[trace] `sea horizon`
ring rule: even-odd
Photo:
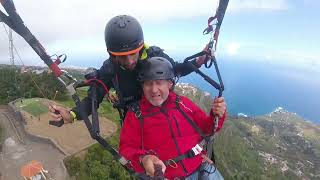
[[[295,70],[294,68],[281,65],[276,65],[262,62],[253,62],[247,63],[226,61],[228,62],[222,62],[219,67],[225,88],[223,95],[225,97],[228,107],[228,112],[233,115],[237,115],[240,113],[250,116],[255,116],[264,115],[272,112],[279,107],[281,107],[290,112],[296,113],[299,116],[308,121],[320,124],[320,113],[319,109],[320,105],[320,82],[320,75],[315,77],[315,74],[301,70]],[[190,75],[180,78],[179,82],[185,83],[189,83],[204,91],[209,92],[213,97],[217,96],[218,92],[196,73],[191,73]],[[202,67],[201,70],[211,77],[216,80],[216,75],[213,67],[206,69]]]

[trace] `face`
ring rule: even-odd
[[[143,91],[145,96],[150,103],[154,106],[161,106],[163,102],[167,99],[171,88],[172,88],[173,84],[170,80],[148,80],[143,82]]]
[[[137,52],[132,54],[120,56],[115,56],[115,59],[120,65],[129,70],[133,70],[136,66],[138,61],[139,56],[139,52]]]

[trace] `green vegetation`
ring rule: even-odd
[[[34,116],[38,116],[44,113],[47,113],[48,111],[48,110],[47,106],[43,105],[37,98],[33,98],[31,99],[21,99],[21,101],[17,101],[15,105],[17,106],[15,107],[19,107],[23,110],[33,115]]]
[[[320,129],[319,127],[306,122],[297,116],[284,113],[278,113],[271,116],[264,116],[251,118],[229,117],[220,133],[217,133],[214,146],[217,166],[220,171],[226,180],[231,179],[247,180],[254,179],[319,179],[320,165],[320,143],[319,139]],[[109,152],[102,148],[99,144],[95,144],[87,149],[80,153],[65,159],[65,164],[69,173],[74,179],[81,180],[116,179],[131,179],[128,174],[113,158]],[[0,103],[5,103],[20,97],[30,98],[43,96],[30,79],[30,75],[26,73],[21,74],[14,68],[0,68]],[[59,103],[68,107],[74,107],[74,103],[57,84],[58,82],[48,73],[36,74],[32,73],[33,77],[39,86],[45,93],[47,97],[51,98],[55,96],[55,91],[59,91],[55,99]],[[117,110],[109,103],[104,100],[99,109],[100,116],[106,117],[118,125],[118,131],[106,140],[115,148],[118,149],[119,137],[119,118]],[[177,91],[189,97],[203,109],[208,112],[212,103],[212,99],[199,90],[192,88],[181,89],[176,88]],[[38,115],[48,110],[36,102],[36,99],[26,99],[22,102],[17,102],[16,106],[20,107],[34,115]],[[87,88],[82,88],[77,91],[81,98],[86,96],[87,92]],[[3,131],[0,126],[0,143]],[[76,76],[81,77],[81,73],[77,72]],[[300,171],[302,175],[298,175]]]
[[[130,177],[121,166],[117,163],[115,161],[109,152],[103,149],[99,144],[95,144],[88,149],[86,154],[84,158],[80,158],[75,156],[65,160],[65,163],[69,173],[69,175],[74,177],[79,180],[89,180],[112,179],[127,179]]]
[[[0,104],[5,104],[18,98],[25,98],[42,97],[52,99],[52,98],[59,99],[63,99],[67,97],[66,92],[64,88],[61,88],[60,84],[56,78],[52,74],[45,71],[43,73],[39,74],[30,71],[22,73],[20,73],[20,69],[16,67],[6,66],[0,66]],[[58,92],[56,95],[56,90]]]
[[[319,126],[314,125],[304,121],[303,119],[293,114],[287,113],[277,113],[270,116],[265,116],[250,118],[229,117],[225,123],[223,128],[216,136],[214,147],[215,151],[216,161],[218,168],[226,179],[285,179],[318,179],[317,175],[320,170],[320,143],[319,138],[320,130]],[[201,107],[207,111],[211,105],[212,99],[208,98],[204,98],[204,93],[197,89],[195,92],[194,88],[188,88],[182,89],[178,87],[174,89],[180,93],[189,97]],[[301,171],[301,175],[297,174]]]
[[[317,179],[315,176],[320,169],[318,159],[320,159],[319,150],[319,144],[310,141],[306,138],[298,135],[297,126],[293,121],[281,121],[286,117],[290,117],[286,113],[279,115],[265,116],[254,118],[242,118],[232,117],[225,123],[224,127],[217,137],[215,146],[217,157],[218,165],[226,179],[304,179]],[[319,130],[319,127],[313,127],[313,131]],[[298,122],[306,124],[301,118]],[[302,175],[297,175],[300,170]],[[253,131],[254,127],[259,130]]]
[[[109,179],[113,179],[120,180],[129,179],[129,175],[126,171],[120,164],[115,162],[112,155],[107,151],[99,144],[95,144],[86,150],[84,156],[80,157],[76,155],[68,158],[64,161],[70,176],[72,176],[78,180],[92,180]],[[113,108],[111,104],[105,101],[100,105],[98,112],[100,116],[105,117],[114,122],[119,126],[120,126],[119,116],[117,110]],[[118,131],[106,140],[115,148],[118,149],[119,139],[119,127]],[[59,101],[59,103],[72,107],[75,105],[71,99],[68,99],[64,101]],[[80,97],[85,97],[87,89],[83,88],[77,91]]]
[[[257,150],[254,146],[250,146],[250,144],[246,139],[247,134],[239,128],[237,126],[238,122],[234,118],[229,118],[226,122],[223,128],[216,138],[215,144],[215,148],[217,165],[219,169],[222,173],[226,179],[287,179],[282,177],[279,169],[273,168],[271,165],[266,171],[263,159],[259,155]]]
[[[76,155],[69,158],[65,160],[65,164],[67,168],[70,175],[74,177],[78,180],[89,180],[112,179],[122,180],[127,179],[130,177],[119,163],[115,163],[115,161],[110,153],[103,148],[100,144],[95,144],[87,149],[87,152],[84,157],[80,158]],[[119,119],[118,112],[114,109],[113,109],[111,104],[107,102],[103,102],[100,106],[99,111],[100,116],[106,117],[117,124],[119,126]],[[119,129],[118,127],[118,131],[110,137],[106,139],[113,147],[117,149],[119,141]]]

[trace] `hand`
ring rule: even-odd
[[[198,66],[199,69],[203,64],[205,64],[207,61],[207,57],[206,59],[207,55],[205,55],[207,54],[203,55],[199,57],[197,57],[196,62]],[[206,47],[202,50],[205,51],[209,53],[210,49],[209,48],[207,44]]]
[[[223,116],[226,111],[226,104],[223,97],[218,97],[220,98],[215,98],[212,106],[211,111],[220,118],[223,117]]]
[[[109,102],[113,103],[113,104],[119,101],[119,99],[116,93],[108,93],[108,98]]]
[[[146,172],[146,174],[152,177],[154,176],[155,170],[154,165],[156,164],[161,166],[162,168],[162,172],[164,173],[166,169],[166,167],[164,163],[156,156],[154,155],[145,155],[141,160],[141,162]]]
[[[49,105],[49,106],[50,115],[54,118],[53,120],[55,121],[59,121],[63,119],[64,121],[64,123],[71,123],[73,120],[68,109],[64,107],[55,105]],[[55,113],[56,111],[57,113],[57,114]]]

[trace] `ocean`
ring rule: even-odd
[[[304,70],[298,67],[282,65],[278,65],[266,62],[248,61],[233,61],[223,61],[219,62],[219,66],[225,88],[223,95],[226,100],[228,108],[228,112],[234,115],[241,113],[250,116],[262,115],[267,114],[273,111],[278,107],[281,107],[288,111],[297,113],[300,116],[307,120],[320,124],[320,73],[315,71]],[[218,91],[216,90],[207,83],[196,73],[189,74],[191,75],[180,78],[179,82],[183,82],[190,83],[203,90],[208,92],[213,96],[217,96]],[[216,75],[213,67],[206,69],[202,67],[201,70],[216,80]]]

